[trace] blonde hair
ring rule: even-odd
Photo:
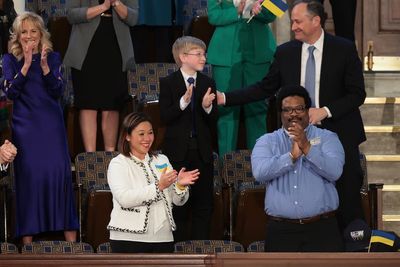
[[[178,38],[174,43],[172,49],[173,56],[175,61],[177,65],[181,66],[183,64],[182,63],[179,57],[180,54],[188,53],[191,50],[200,48],[201,49],[206,50],[206,46],[204,42],[201,40],[195,37],[191,36],[185,36]]]
[[[23,55],[23,51],[21,43],[19,41],[22,31],[23,23],[26,21],[31,23],[40,31],[41,35],[41,39],[39,43],[38,49],[40,53],[44,44],[48,49],[48,51],[52,51],[52,43],[50,40],[50,34],[45,27],[43,19],[38,15],[32,12],[24,12],[17,16],[13,24],[11,32],[10,41],[11,42],[10,47],[10,51],[18,60],[22,59]]]

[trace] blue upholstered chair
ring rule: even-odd
[[[247,252],[264,252],[265,248],[265,241],[263,240],[261,241],[256,241],[251,243],[247,248]]]
[[[175,253],[190,254],[209,254],[227,252],[244,252],[244,247],[239,243],[234,241],[224,240],[190,240],[188,241],[184,241],[175,243],[174,248]]]
[[[106,242],[101,244],[97,247],[97,248],[96,252],[102,254],[107,254],[112,253],[111,249],[110,242]]]
[[[2,254],[16,254],[18,253],[18,249],[15,244],[4,242],[0,242],[1,251],[0,252]]]
[[[175,63],[143,63],[141,64],[136,64],[133,70],[128,72],[128,80],[130,89],[129,90],[131,95],[137,96],[138,103],[146,103],[156,101],[158,101],[160,89],[159,88],[159,78],[165,77],[179,69]],[[203,70],[203,73],[211,77],[212,74],[210,65],[206,65]]]
[[[75,166],[77,182],[81,185],[81,192],[79,195],[79,212],[82,232],[83,236],[82,240],[89,243],[94,247],[108,240],[108,231],[106,227],[109,221],[110,215],[112,208],[112,195],[109,188],[107,180],[107,172],[110,160],[119,154],[118,152],[112,152],[98,151],[96,152],[86,152],[78,154],[75,159]]]
[[[85,254],[89,254],[94,252],[92,246],[88,243],[61,241],[36,241],[29,244],[23,245],[22,250],[22,254]]]
[[[173,63],[143,63],[141,64],[136,64],[133,70],[128,72],[128,82],[130,86],[130,95],[136,96],[139,103],[147,103],[153,101],[158,101],[159,97],[159,78],[167,76],[172,73],[178,69],[177,65]]]
[[[255,180],[252,173],[251,164],[251,150],[237,150],[230,152],[226,153],[223,157],[222,166],[222,175],[224,182],[228,184],[233,186],[238,191],[239,185],[243,182],[254,182]]]
[[[362,204],[365,217],[367,224],[373,229],[383,229],[383,220],[382,216],[383,202],[382,195],[383,183],[373,183],[369,184],[368,180],[367,165],[367,160],[365,154],[360,153],[360,161],[363,173],[363,184],[360,192],[361,196]]]

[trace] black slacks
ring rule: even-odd
[[[362,207],[360,190],[363,182],[363,176],[360,162],[359,151],[358,147],[356,148],[350,148],[344,146],[345,156],[345,164],[343,168],[343,172],[340,178],[336,183],[336,187],[339,197],[339,206],[337,216],[339,227],[343,232],[345,227],[355,219],[364,219],[364,213]]]
[[[174,232],[174,238],[175,242],[190,240],[200,240],[209,239],[211,218],[213,209],[213,163],[211,162],[207,163],[202,160],[197,148],[188,150],[185,160],[181,162],[171,162],[174,169],[178,171],[184,166],[187,170],[199,169],[200,173],[200,177],[195,184],[190,186],[190,196],[188,202],[182,206],[174,206],[173,213],[174,218],[177,228]]]
[[[338,228],[337,222],[335,217],[331,217],[307,224],[296,224],[289,222],[268,220],[267,227],[265,245],[265,251],[268,252],[339,252],[344,251],[344,247],[341,234]]]
[[[157,242],[150,243],[144,242],[126,241],[114,240],[110,240],[110,244],[112,252],[115,253],[172,253],[174,250],[174,242],[165,242],[155,243]]]

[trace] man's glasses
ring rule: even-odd
[[[296,114],[300,114],[304,112],[305,112],[306,108],[305,107],[300,105],[301,106],[291,107],[284,107],[280,110],[284,113],[288,114],[292,114],[294,112]]]
[[[199,53],[183,53],[187,55],[197,56],[199,58],[203,57],[207,58],[207,53],[197,52]]]

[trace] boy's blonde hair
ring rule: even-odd
[[[21,43],[19,42],[19,38],[22,33],[22,29],[24,21],[32,23],[40,32],[41,34],[41,39],[38,48],[40,54],[44,44],[46,46],[48,51],[52,51],[52,43],[50,40],[50,34],[45,27],[43,19],[38,15],[32,12],[25,12],[19,15],[18,15],[13,24],[12,30],[10,38],[11,43],[10,47],[10,51],[18,60],[22,59],[23,55],[23,51]]]
[[[195,37],[191,36],[185,36],[178,38],[174,43],[172,49],[173,56],[175,61],[177,65],[181,66],[183,64],[182,63],[179,57],[180,54],[188,53],[190,51],[194,49],[201,49],[206,50],[206,46],[204,42],[201,40]]]

